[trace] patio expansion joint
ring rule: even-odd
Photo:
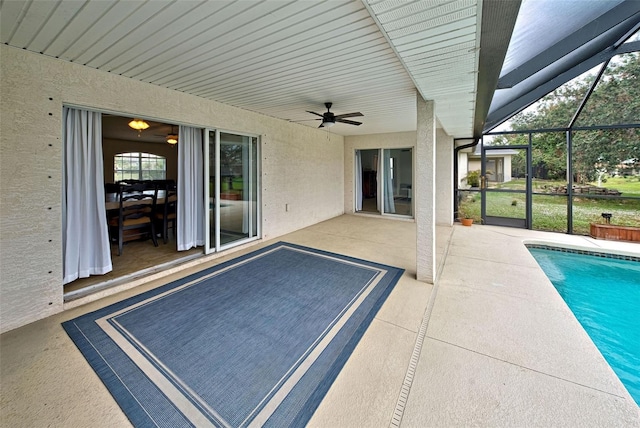
[[[426,335],[424,339],[429,339],[467,351],[479,355],[523,369],[535,373],[552,378],[578,386],[609,395],[617,398],[626,399],[626,397],[584,384],[539,370],[516,363],[500,358],[475,350],[431,336]]]
[[[416,340],[405,376],[403,381],[389,426],[391,428],[399,428],[404,414],[404,410],[406,406],[417,367],[420,357],[430,318],[436,298],[440,277],[448,256],[453,236],[453,228],[452,228],[443,256],[443,260],[438,269],[429,300],[417,335]]]

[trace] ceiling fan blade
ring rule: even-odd
[[[293,123],[299,123],[307,121],[322,121],[322,119],[306,119],[302,120],[288,120],[288,122]]]
[[[340,119],[336,117],[336,122],[339,122],[348,124],[357,126],[361,125],[361,122],[352,121],[350,120]]]
[[[323,123],[321,123],[318,128],[323,128],[324,127]]]
[[[318,116],[323,117],[323,115],[312,111],[307,111],[307,112]]]
[[[336,119],[340,119],[352,117],[361,117],[365,116],[361,113],[359,112],[354,112],[352,113],[336,115],[335,117]]]

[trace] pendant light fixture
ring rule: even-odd
[[[138,137],[140,137],[140,134],[142,130],[146,130],[150,126],[146,121],[139,119],[134,118],[134,119],[127,124],[133,129],[138,131]]]
[[[172,124],[171,129],[171,134],[168,134],[166,138],[166,142],[171,145],[174,145],[178,143],[178,135],[175,130],[174,126]]]
[[[146,130],[150,125],[146,122],[143,120],[134,118],[131,122],[127,124],[133,129],[139,131]]]

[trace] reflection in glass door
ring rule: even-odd
[[[209,193],[210,207],[209,230],[210,247],[218,250],[257,237],[259,233],[258,226],[258,146],[256,137],[222,132],[211,131],[209,145]]]

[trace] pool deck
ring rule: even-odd
[[[482,225],[437,227],[437,263],[440,274],[435,286],[415,280],[415,223],[360,216],[344,215],[276,239],[401,267],[407,270],[384,304],[308,424],[315,427],[548,426],[604,427],[609,426],[640,427],[640,410],[525,247],[523,242],[553,243],[613,251],[640,256],[640,244],[596,240],[584,237]],[[128,420],[61,327],[59,323],[160,285],[198,269],[218,263],[275,241],[267,241],[120,293],[76,308],[0,335],[0,426],[25,427],[98,427],[129,426]]]

